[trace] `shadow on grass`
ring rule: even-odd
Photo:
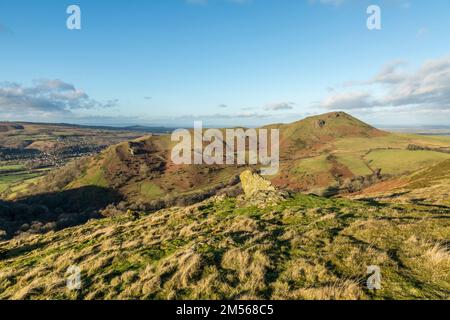
[[[359,201],[363,202],[369,205],[379,208],[381,208],[389,206],[388,204],[382,203],[372,198],[361,198],[363,199],[359,199]]]
[[[89,186],[81,188],[58,192],[41,194],[23,198],[13,202],[0,201],[0,230],[6,231],[6,240],[24,232],[29,233],[43,233],[54,230],[59,230],[85,223],[88,219],[100,218],[98,211],[104,208],[110,204],[116,203],[122,200],[121,194],[111,189],[94,186]]]

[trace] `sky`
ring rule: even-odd
[[[150,0],[105,1],[100,0],[0,0],[0,121],[31,121],[107,125],[134,125],[193,126],[193,121],[202,120],[206,126],[254,126],[271,123],[292,122],[308,116],[333,111],[345,111],[373,125],[384,126],[450,125],[450,1],[444,0]],[[65,24],[69,16],[66,11],[69,5],[78,5],[81,10],[81,30],[69,30]],[[381,30],[369,30],[367,26],[367,7],[377,4],[381,11]]]

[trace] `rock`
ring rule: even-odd
[[[237,198],[238,205],[242,207],[255,206],[259,208],[264,208],[270,206],[276,205],[286,198],[286,195],[280,192],[268,181],[263,178],[259,175],[249,170],[245,170],[240,176],[241,183],[244,195]]]
[[[326,124],[326,121],[322,120],[318,120],[317,123],[317,124],[319,128],[323,128]]]
[[[276,191],[276,188],[268,181],[263,178],[257,174],[250,171],[251,170],[247,170],[242,172],[240,176],[240,180],[246,197],[251,197],[254,195],[263,191]]]
[[[146,153],[144,149],[143,151],[144,143],[140,142],[129,142],[128,145],[130,154],[134,156],[142,154]]]

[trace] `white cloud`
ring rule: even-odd
[[[332,110],[340,110],[363,109],[372,107],[374,103],[373,104],[372,98],[369,93],[361,92],[349,92],[345,93],[339,93],[328,97],[322,101],[321,106],[324,108]]]
[[[420,68],[413,72],[400,71],[399,69],[405,65],[404,62],[396,61],[387,65],[374,77],[368,81],[358,82],[354,82],[352,86],[359,85],[363,85],[367,87],[367,91],[349,92],[342,92],[329,96],[320,103],[320,106],[327,109],[339,109],[341,110],[358,109],[362,110],[377,107],[383,108],[392,107],[405,107],[414,108],[416,111],[421,108],[428,110],[450,110],[450,56],[445,58],[427,61]],[[376,95],[369,93],[373,91],[381,92]]]
[[[273,103],[266,105],[264,109],[269,111],[278,111],[287,110],[291,110],[294,108],[295,104],[296,103],[290,102],[282,102],[278,103]]]
[[[112,107],[117,105],[117,100],[112,100],[102,103],[92,99],[83,91],[77,88],[73,85],[57,79],[53,80],[49,79],[34,80],[32,86],[26,87],[20,84],[8,82],[0,83],[0,114],[12,114],[34,116],[38,117],[43,116],[70,114],[73,110],[80,109],[90,109]]]

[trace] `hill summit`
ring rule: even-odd
[[[275,124],[263,127],[263,129],[279,129],[280,141],[280,168],[276,175],[264,177],[277,189],[327,195],[339,190],[350,182],[348,189],[352,192],[363,186],[373,184],[386,176],[413,171],[446,159],[450,155],[433,151],[439,147],[449,147],[450,143],[444,139],[429,137],[393,134],[379,130],[344,112],[333,112],[311,117],[288,124]],[[154,210],[175,205],[186,205],[195,203],[216,194],[225,192],[238,193],[239,175],[246,170],[259,170],[258,166],[239,165],[203,164],[198,165],[176,164],[171,161],[171,152],[176,144],[169,134],[144,136],[136,140],[113,145],[98,155],[81,159],[49,174],[36,185],[30,192],[34,194],[72,190],[93,186],[112,191],[120,195],[115,204],[123,201],[137,210]],[[430,146],[434,149],[420,151],[412,151],[407,149],[411,145]],[[404,157],[411,159],[408,163],[398,162]],[[91,207],[99,207],[94,202]],[[358,179],[353,184],[352,179]]]

